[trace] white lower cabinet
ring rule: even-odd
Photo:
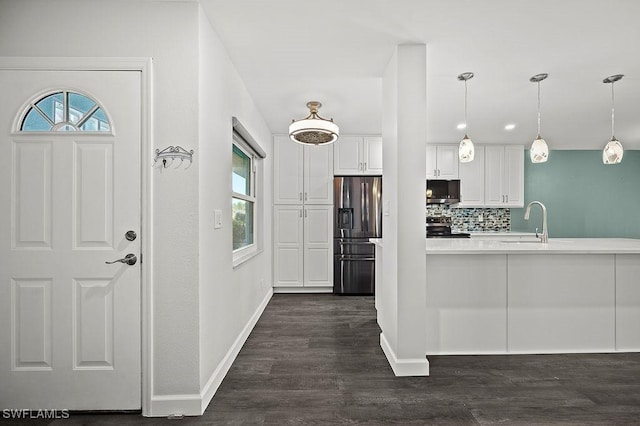
[[[511,353],[515,354],[625,352],[640,352],[640,287],[638,279],[640,275],[640,254],[597,254],[568,252],[551,254],[534,253],[524,254],[477,254],[427,255],[427,276],[426,327],[427,355]]]
[[[616,282],[615,300],[616,330],[616,350],[621,351],[640,351],[640,333],[637,328],[640,323],[640,282],[638,277],[640,277],[640,255],[628,254],[630,255],[616,255],[616,270],[615,274]]]
[[[509,255],[507,272],[508,288],[508,348],[510,353],[565,353],[615,351],[615,332],[615,255],[555,254]]]
[[[448,262],[451,258],[440,256],[427,256],[427,355],[442,354],[484,354],[505,353],[507,349],[507,304],[506,259],[505,255],[455,255],[455,264],[447,264],[447,268],[442,268],[442,261]]]
[[[329,291],[333,286],[333,206],[327,205],[275,205],[274,210],[274,287],[282,289],[309,288],[323,289]]]

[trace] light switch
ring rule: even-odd
[[[384,203],[383,212],[384,216],[390,216],[390,203],[389,201],[385,201]]]
[[[222,228],[222,211],[220,210],[214,210],[214,229],[217,229]]]

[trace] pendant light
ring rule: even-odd
[[[303,119],[297,121],[293,120],[289,127],[289,136],[295,142],[307,145],[320,145],[329,144],[336,141],[339,135],[339,129],[332,119],[327,120],[318,115],[318,111],[322,104],[316,101],[311,101],[306,104],[311,113]]]
[[[468,137],[466,129],[468,128],[467,123],[467,81],[475,76],[472,72],[461,73],[457,78],[461,81],[464,81],[465,91],[464,112],[464,116],[465,134],[459,145],[459,161],[463,163],[469,162],[473,161],[474,157],[474,148],[473,143],[469,137]]]
[[[619,74],[610,76],[604,79],[602,83],[611,84],[611,131],[612,135],[610,140],[605,147],[603,151],[603,164],[618,164],[622,161],[623,155],[623,148],[619,141],[615,138],[614,133],[614,83],[622,79],[623,75]]]
[[[537,136],[531,145],[530,156],[532,163],[542,163],[547,161],[548,159],[549,150],[546,141],[541,137],[540,132],[541,115],[540,112],[540,82],[547,78],[549,74],[543,73],[541,74],[537,74],[530,78],[530,82],[537,83],[538,87],[537,120]]]

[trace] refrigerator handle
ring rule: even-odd
[[[368,221],[369,215],[369,211],[368,186],[364,181],[361,185],[362,192],[361,195],[361,209],[362,229],[365,233],[369,231],[369,225]]]

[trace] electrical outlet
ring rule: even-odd
[[[484,219],[483,218],[483,214],[481,213],[479,214],[478,215],[478,222],[482,223]]]
[[[222,211],[217,209],[218,210],[214,210],[214,229],[218,229],[222,228]]]

